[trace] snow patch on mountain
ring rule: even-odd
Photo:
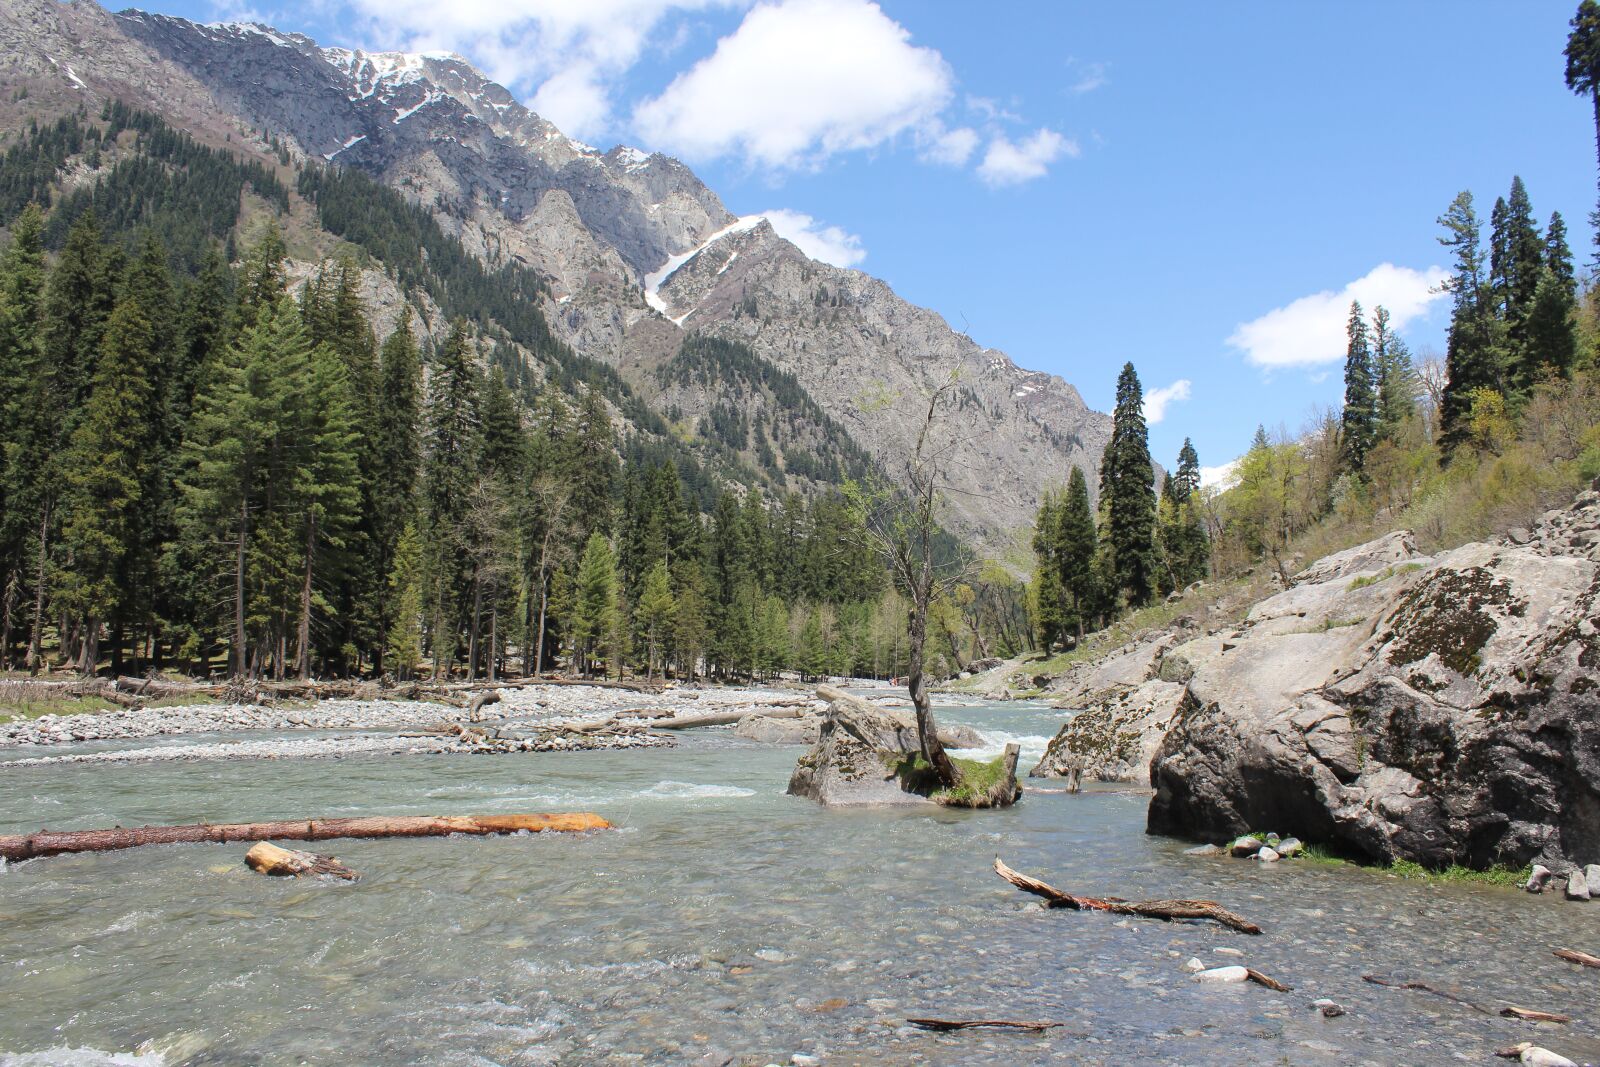
[[[671,316],[664,300],[659,295],[659,288],[675,271],[726,236],[750,230],[766,220],[765,215],[753,215],[743,217],[715,232],[699,245],[687,252],[669,257],[661,266],[644,276],[644,297],[649,306],[681,327],[688,313],[677,317]]]

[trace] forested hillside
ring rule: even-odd
[[[651,389],[714,391],[718,400],[694,431],[656,413],[613,368],[575,353],[552,335],[539,307],[547,283],[526,266],[485,267],[424,210],[355,171],[267,163],[201,145],[155,116],[115,103],[22,132],[0,158],[0,194],[10,235],[0,272],[0,374],[7,383],[0,509],[0,657],[6,667],[131,671],[162,668],[259,676],[438,672],[491,677],[509,668],[747,676],[791,669],[811,674],[904,673],[904,614],[837,487],[871,475],[874,464],[790,377],[736,343],[691,337],[656,373]],[[1020,597],[967,588],[943,630],[942,653],[952,668],[990,643],[1023,640]],[[360,293],[375,268],[406,298],[394,322],[375,321]],[[290,244],[327,250],[305,281],[291,284]],[[975,586],[1016,588],[1015,579],[991,568]],[[424,322],[424,307],[451,324]]]

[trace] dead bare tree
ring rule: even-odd
[[[966,577],[968,563],[938,558],[939,516],[948,486],[946,470],[957,442],[939,429],[940,418],[956,393],[959,379],[954,373],[928,396],[912,447],[903,455],[885,463],[885,474],[892,484],[849,485],[847,493],[858,516],[865,544],[883,560],[896,584],[907,597],[909,661],[908,685],[914,707],[921,751],[942,787],[952,788],[961,781],[961,772],[944,750],[932,712],[923,662],[931,607],[949,593]]]

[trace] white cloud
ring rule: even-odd
[[[1237,473],[1240,462],[1238,458],[1217,466],[1204,466],[1200,467],[1201,483],[1202,488],[1210,488],[1215,487],[1224,489],[1229,488],[1237,482]]]
[[[570,135],[584,137],[604,130],[611,124],[614,86],[658,36],[657,29],[673,14],[715,7],[742,6],[748,0],[456,0],[445,6],[434,0],[350,0],[356,12],[370,20],[366,30],[388,46],[416,50],[450,50],[467,56],[493,79],[520,94],[535,89],[534,108]]]
[[[1162,422],[1169,404],[1186,401],[1190,398],[1192,383],[1189,379],[1180,379],[1167,386],[1152,390],[1144,395],[1143,412],[1147,424],[1154,425]]]
[[[853,267],[867,256],[860,237],[837,226],[821,224],[810,215],[786,209],[777,209],[763,213],[778,235],[793,243],[810,258],[841,267]]]
[[[1068,69],[1077,72],[1077,79],[1067,90],[1074,94],[1086,94],[1107,85],[1109,65],[1103,62],[1084,62],[1070,57],[1067,62]]]
[[[977,147],[979,136],[970,126],[946,130],[939,123],[934,129],[920,135],[921,146],[920,157],[925,161],[950,166],[963,166]]]
[[[659,97],[643,102],[634,112],[635,124],[647,140],[697,159],[737,153],[760,165],[773,168],[799,168],[817,165],[834,153],[875,147],[905,132],[931,127],[952,96],[953,74],[936,50],[911,45],[909,32],[867,0],[779,0],[752,8],[736,31],[719,41],[713,54],[676,78]]]
[[[1050,164],[1064,154],[1075,157],[1081,152],[1077,144],[1053,130],[1041,128],[1032,135],[1014,143],[1003,134],[995,134],[978,169],[979,176],[988,184],[995,187],[1019,184],[1045,176]]]
[[[1346,326],[1351,300],[1359,301],[1369,314],[1379,304],[1390,311],[1394,328],[1400,330],[1427,311],[1430,305],[1445,294],[1436,291],[1447,272],[1436,266],[1421,271],[1385,263],[1337,291],[1325,291],[1300,298],[1237,327],[1226,343],[1243,352],[1250,363],[1266,368],[1308,366],[1342,360],[1346,349]]]

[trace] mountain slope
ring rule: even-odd
[[[0,12],[0,40],[11,54],[0,70],[59,101],[123,99],[158,111],[202,141],[265,153],[277,145],[300,166],[360,170],[423,207],[491,271],[512,266],[535,269],[548,281],[534,298],[555,336],[583,356],[608,364],[684,431],[716,440],[719,409],[759,409],[770,426],[777,396],[742,377],[696,389],[661,378],[692,330],[743,344],[799,386],[834,425],[801,433],[787,446],[801,468],[834,471],[857,442],[875,462],[889,465],[906,446],[926,394],[958,373],[960,408],[952,422],[953,528],[975,541],[998,543],[1031,519],[1043,488],[1063,482],[1074,463],[1094,472],[1109,434],[1109,418],[1088,409],[1074,388],[1055,376],[1030,373],[952,329],[936,314],[905,301],[877,278],[811,261],[761,219],[737,220],[689,169],[674,159],[621,146],[604,153],[570,140],[456,55],[363,52],[320,47],[308,38],[256,25],[206,25],[133,11],[112,16],[83,1],[15,0]],[[798,456],[826,436],[834,458]],[[741,458],[759,464],[764,457],[753,445]]]

